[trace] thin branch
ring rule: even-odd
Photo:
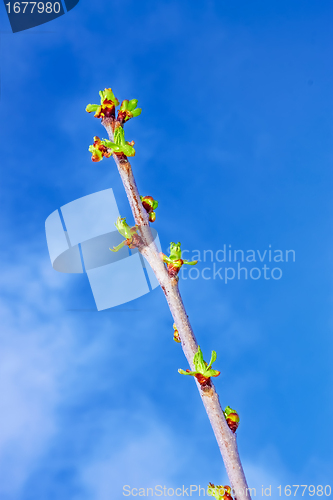
[[[140,197],[130,163],[125,155],[114,154],[113,155],[128,198],[135,222],[139,227],[144,246],[139,249],[150,265],[164,293],[179,334],[183,351],[192,371],[194,368],[193,358],[199,348],[191,326],[179,291],[177,279],[170,277],[164,264],[161,259],[149,225],[148,215],[141,202]],[[218,395],[212,382],[208,385],[203,387],[195,379],[202,400],[212,427],[224,462],[231,486],[238,500],[251,500],[250,494],[240,459],[237,446],[236,435],[230,430],[220,404]],[[114,118],[105,118],[101,121],[108,133],[109,139],[113,142]]]

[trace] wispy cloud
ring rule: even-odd
[[[133,436],[129,439],[125,438],[122,447],[114,450],[111,443],[107,442],[99,448],[98,456],[81,470],[81,478],[87,489],[89,498],[95,498],[99,500],[108,500],[112,497],[122,497],[123,485],[128,485],[132,488],[141,488],[154,487],[159,484],[166,485],[173,484],[173,476],[182,461],[177,452],[176,440],[170,429],[149,421],[141,422],[142,429],[137,436]],[[130,429],[133,424],[133,414],[127,414],[126,419],[126,424]],[[147,423],[151,424],[147,429]]]
[[[2,327],[0,335],[0,392],[1,396],[0,455],[0,493],[7,499],[16,498],[25,481],[44,452],[51,438],[57,431],[57,424],[55,416],[55,409],[60,398],[58,381],[65,368],[66,355],[72,348],[72,337],[69,329],[61,320],[50,324],[43,316],[51,303],[54,308],[59,302],[59,292],[62,288],[59,280],[49,272],[49,263],[44,259],[37,261],[30,255],[26,254],[25,264],[7,263],[0,276],[1,297],[0,316]],[[64,332],[62,336],[57,335],[60,329]]]

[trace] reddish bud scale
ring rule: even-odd
[[[103,157],[109,158],[111,156],[111,152],[109,152],[107,148],[102,143],[101,145],[101,140],[99,137],[95,136],[94,139],[93,147],[101,152]],[[92,161],[95,162],[99,162],[102,158],[99,157],[96,153],[92,153]]]
[[[102,104],[96,112],[94,116],[98,118],[114,117],[115,115],[115,105],[112,100],[105,99]]]
[[[234,422],[228,418],[226,420],[229,427],[232,431],[234,433],[235,433],[237,429],[239,424],[236,422]]]
[[[100,160],[100,159],[97,155],[93,154],[92,155],[91,161],[92,160],[94,162],[99,162]]]
[[[199,384],[203,387],[211,386],[211,382],[210,377],[206,377],[199,373],[197,373],[194,375],[197,380],[198,380]],[[185,371],[189,373],[192,371],[188,369]]]
[[[169,264],[167,264],[168,273],[171,278],[177,277],[178,274],[180,269],[183,264],[183,260],[182,259],[178,259]]]
[[[139,247],[142,246],[143,243],[141,237],[137,234],[133,234],[132,237],[127,239],[125,245],[127,245],[130,249],[134,249]]]
[[[142,201],[142,204],[146,211],[150,214],[152,211],[153,213],[153,208],[145,199],[145,197]],[[146,198],[148,198],[147,196]]]
[[[199,373],[198,372],[195,376],[199,383],[202,387],[207,386],[211,386],[211,381],[209,376],[208,378]]]
[[[101,144],[95,146],[99,148],[98,149],[102,152],[103,156],[108,157],[112,156],[111,155],[111,154],[106,147],[107,146],[105,146]]]
[[[127,121],[131,118],[133,117],[133,116],[131,112],[127,110],[122,110],[124,111],[119,110],[118,112],[117,119],[120,123],[123,123]]]
[[[150,222],[154,222],[156,219],[156,215],[154,211],[154,203],[155,201],[153,197],[149,196],[144,196],[146,197],[142,197],[141,201],[144,208],[149,215],[149,220]]]
[[[118,160],[124,162],[128,162],[127,157],[123,152],[115,151],[113,153],[116,157],[117,155]]]
[[[235,433],[239,425],[239,417],[237,413],[231,413],[227,416],[226,420],[229,427],[232,431],[234,433]]]

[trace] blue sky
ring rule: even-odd
[[[81,2],[71,12],[45,25],[12,35],[4,6],[1,10],[1,216],[0,451],[0,500],[106,500],[122,498],[123,484],[145,488],[160,484],[172,488],[191,484],[228,483],[219,452],[192,379],[180,376],[176,370],[187,365],[180,349],[172,340],[172,320],[160,289],[123,306],[101,312],[69,310],[95,307],[86,276],[59,274],[50,267],[43,222],[53,210],[78,198],[112,186],[122,215],[131,217],[126,197],[113,161],[92,164],[87,149],[94,135],[104,136],[100,123],[84,111],[86,104],[97,101],[98,91],[111,86],[119,99],[138,98],[143,114],[126,125],[126,136],[136,142],[136,156],[132,162],[140,192],[160,200],[155,225],[165,250],[171,241],[181,241],[184,249],[217,252],[220,248],[295,251],[295,262],[276,263],[283,273],[280,280],[211,279],[181,280],[180,287],[192,325],[206,357],[215,348],[221,376],[215,380],[222,404],[237,408],[241,418],[237,439],[248,480],[261,496],[261,486],[272,486],[272,498],[278,498],[276,486],[292,484],[332,485],[332,413],[331,268],[332,65],[331,6],[327,0],[277,1],[136,2],[132,0]],[[200,273],[207,264],[199,262]]]

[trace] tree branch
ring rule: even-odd
[[[192,371],[194,368],[193,358],[199,348],[191,326],[179,291],[177,279],[169,276],[166,268],[159,255],[149,224],[148,215],[141,202],[140,197],[130,163],[125,155],[113,153],[114,158],[128,198],[135,222],[139,226],[141,237],[144,243],[139,249],[150,265],[164,293],[179,334],[183,351]],[[205,386],[201,386],[196,378],[195,380],[202,400],[207,413],[219,447],[233,491],[238,500],[251,500],[246,480],[240,459],[237,446],[236,435],[230,430],[220,404],[218,395],[212,382]],[[114,118],[103,118],[102,123],[109,135],[109,139],[113,142],[113,134],[115,122]]]

